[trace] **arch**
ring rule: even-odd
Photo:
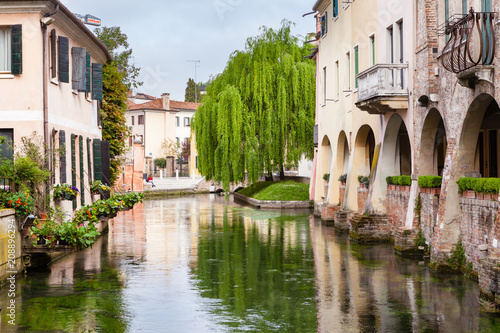
[[[440,113],[437,109],[433,108],[429,112],[425,118],[422,130],[418,168],[418,173],[421,175],[442,175],[445,160],[447,145],[448,144],[447,139],[445,123]]]
[[[348,182],[346,186],[346,201],[343,206],[351,210],[358,210],[357,195],[357,189],[359,185],[358,180],[358,176],[370,176],[373,161],[375,146],[375,137],[372,128],[368,125],[363,125],[358,130],[354,144],[351,162],[351,169],[348,175]]]
[[[347,173],[349,163],[349,159],[350,153],[349,144],[346,133],[342,130],[339,134],[336,149],[336,155],[334,169],[331,180],[335,181],[330,184],[341,184],[338,180],[340,176]],[[338,186],[332,186],[333,191],[330,192],[331,198],[330,202],[336,203],[338,202],[342,204],[344,202],[344,198],[340,196],[340,192],[333,189],[338,189]]]
[[[331,142],[328,136],[326,134],[322,140],[320,148],[320,165],[319,172],[317,177],[318,181],[317,184],[318,194],[317,198],[322,197],[326,199],[328,193],[324,193],[324,186],[323,175],[326,173],[330,173],[331,168],[332,156],[333,156]]]

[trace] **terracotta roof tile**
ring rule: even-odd
[[[140,104],[136,104],[128,100],[128,110],[140,110],[144,109],[157,110],[163,110],[163,98],[159,98],[145,103]],[[170,110],[174,111],[179,110],[196,110],[201,103],[187,102],[182,102],[170,100]]]

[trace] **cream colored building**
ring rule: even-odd
[[[169,138],[175,142],[180,146],[185,139],[190,138],[191,132],[191,120],[200,104],[191,102],[180,102],[171,100],[169,94],[165,93],[159,98],[144,102],[136,96],[130,96],[128,103],[128,110],[126,114],[127,125],[131,127],[132,131],[132,137],[141,137],[145,148],[145,172],[152,173],[154,169],[153,160],[157,158],[162,158],[166,156],[162,153],[161,144],[165,139]],[[126,156],[132,158],[131,153]],[[139,103],[134,103],[134,101],[139,101]],[[130,146],[133,141],[130,140]]]
[[[101,179],[101,129],[99,115],[99,106],[102,99],[102,64],[112,60],[110,53],[91,31],[58,0],[4,1],[0,4],[0,134],[12,140],[18,146],[23,136],[31,136],[34,131],[43,138],[46,146],[52,149],[65,147],[62,154],[50,160],[50,169],[55,172],[54,182],[71,184],[79,188],[84,195],[74,203],[73,208],[91,202],[89,184],[94,178]],[[13,152],[4,148],[4,155],[11,157]]]
[[[312,191],[311,196],[317,204],[337,204],[342,202],[344,209],[354,211],[366,209],[358,206],[358,176],[370,177],[371,199],[368,205],[371,211],[384,213],[385,177],[390,175],[411,174],[411,153],[412,109],[408,102],[411,85],[413,38],[414,33],[412,12],[405,9],[414,7],[410,1],[373,0],[356,0],[348,2],[325,0],[318,0],[313,6],[317,21],[317,49],[312,53],[317,62],[317,149],[311,185]],[[345,194],[341,199],[339,176],[347,174]],[[323,176],[326,172],[330,174],[328,192],[325,193]]]

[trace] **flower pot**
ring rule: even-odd
[[[478,199],[483,200],[484,198],[484,193],[480,192],[476,193],[476,199]]]
[[[431,194],[438,195],[440,195],[440,190],[442,189],[438,188],[431,188]]]
[[[73,200],[77,197],[68,192],[66,192],[65,194],[64,192],[63,200]]]
[[[476,195],[475,191],[471,190],[467,190],[462,192],[462,197],[469,198],[475,199]]]

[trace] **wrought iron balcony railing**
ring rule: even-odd
[[[474,12],[472,6],[468,14],[460,14],[452,16],[449,20],[441,25],[438,29],[438,34],[450,36],[443,50],[439,56],[441,63],[447,70],[457,74],[478,65],[491,65],[495,56],[495,34],[493,30],[495,14],[494,12]]]

